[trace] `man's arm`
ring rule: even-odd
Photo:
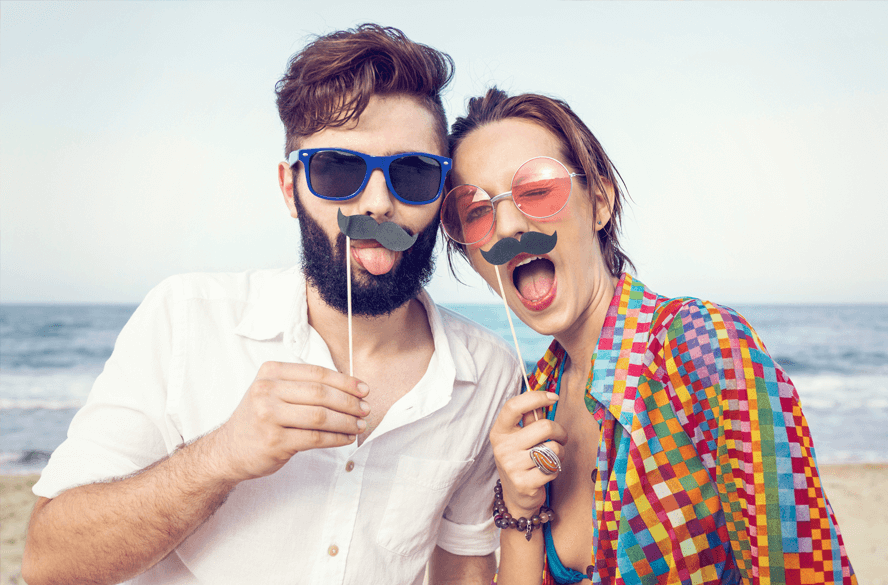
[[[361,418],[370,411],[360,399],[367,394],[368,387],[352,377],[316,366],[270,362],[263,365],[232,417],[216,430],[175,451],[172,455],[127,478],[73,488],[52,499],[41,498],[32,513],[21,574],[30,585],[49,583],[116,583],[142,573],[167,555],[215,511],[239,482],[276,473],[296,452],[317,448],[338,447],[352,442],[367,425]]]
[[[220,506],[237,482],[225,480],[211,469],[207,454],[211,440],[208,436],[178,450],[170,456],[132,476],[106,483],[98,483],[70,489],[53,499],[39,498],[32,514],[22,566],[22,576],[29,584],[54,583],[119,583],[148,569],[166,556]]]
[[[436,546],[430,561],[429,572],[429,585],[466,584],[473,584],[490,585],[496,571],[496,558],[494,553],[484,556],[466,556],[456,555]]]

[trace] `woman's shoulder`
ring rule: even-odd
[[[758,335],[743,315],[731,308],[697,298],[684,297],[664,300],[658,307],[648,346],[654,377],[672,388],[687,400],[698,393],[715,394],[738,385],[743,386],[753,378],[788,379],[773,360]],[[687,393],[680,391],[679,387],[687,388]]]
[[[652,329],[652,336],[681,343],[692,342],[692,346],[707,340],[713,347],[732,347],[740,343],[751,349],[765,349],[755,330],[745,317],[736,310],[710,301],[692,297],[665,298],[658,305]]]

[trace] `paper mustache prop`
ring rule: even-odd
[[[391,251],[400,252],[407,250],[415,243],[418,233],[411,236],[403,228],[392,222],[377,223],[372,217],[365,215],[359,215],[345,216],[339,208],[337,218],[340,231],[346,236],[346,255],[347,306],[348,326],[349,369],[349,375],[354,376],[353,363],[353,337],[352,314],[351,271],[351,239],[372,239]]]
[[[390,250],[400,252],[408,249],[415,243],[418,233],[411,236],[403,228],[392,222],[377,223],[371,216],[361,215],[345,216],[339,209],[337,218],[340,231],[349,239],[371,239],[376,241],[384,247]]]
[[[488,263],[499,266],[504,264],[522,252],[534,255],[548,254],[554,248],[557,242],[557,231],[550,236],[537,232],[527,232],[522,235],[520,240],[511,237],[507,237],[495,243],[489,251],[480,250],[481,255]]]
[[[534,255],[546,254],[554,248],[557,242],[557,231],[550,236],[537,232],[527,232],[522,235],[520,241],[514,238],[508,237],[499,241],[488,251],[481,250],[481,255],[486,261],[495,266],[495,270],[502,300],[509,324],[527,390],[530,391],[529,380],[508,305],[498,266],[503,265],[522,252]],[[536,410],[533,410],[534,420],[540,420]]]

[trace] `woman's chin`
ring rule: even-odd
[[[529,327],[541,335],[554,335],[558,329],[551,320],[556,316],[552,306],[557,296],[557,286],[553,286],[546,294],[536,299],[529,299],[521,295],[518,291],[514,291],[514,298],[518,301],[517,306],[512,307],[513,312]]]

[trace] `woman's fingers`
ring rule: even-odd
[[[549,441],[559,443],[563,445],[567,442],[567,432],[563,426],[557,422],[546,419],[542,419],[531,423],[511,434],[511,438],[514,443],[515,448],[528,450],[535,445]]]
[[[564,428],[558,423],[544,419],[533,423],[516,432],[496,437],[497,441],[492,440],[495,458],[501,471],[512,477],[515,483],[523,484],[525,488],[532,487],[527,483],[526,478],[519,480],[520,475],[532,472],[534,487],[538,487],[547,481],[551,476],[546,479],[541,478],[542,472],[538,470],[530,455],[530,449],[539,444],[544,444],[552,450],[561,461],[566,455],[563,445],[567,440],[567,434]]]
[[[522,420],[525,414],[530,414],[532,419],[532,411],[538,409],[550,406],[556,402],[558,398],[556,394],[549,392],[534,391],[530,392],[526,392],[507,401],[500,412],[494,425],[492,432],[501,433],[506,433],[514,431]]]
[[[557,473],[547,475],[536,466],[530,451],[535,445],[544,444],[561,460],[566,456],[563,445],[567,442],[567,432],[559,423],[543,418],[534,421],[532,411],[553,405],[559,397],[553,393],[533,391],[512,398],[504,405],[491,431],[490,436],[506,499],[522,511],[537,509],[545,498],[544,485],[556,477]]]

